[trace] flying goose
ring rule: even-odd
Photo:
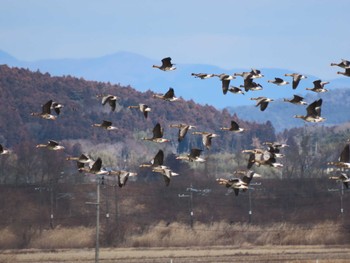
[[[275,148],[282,148],[289,147],[289,145],[284,143],[274,142],[263,142],[263,145],[271,146]]]
[[[162,166],[159,166],[153,167],[152,171],[154,172],[161,173],[163,176],[165,183],[166,186],[169,186],[171,178],[171,177],[176,176],[180,175],[179,174],[172,171],[169,167],[161,165]]]
[[[10,153],[10,150],[6,148],[2,147],[4,146],[0,144],[0,155],[5,155]]]
[[[192,132],[192,134],[198,135],[202,135],[202,142],[205,147],[209,150],[211,146],[212,142],[212,138],[220,136],[214,133],[206,132]]]
[[[280,153],[280,147],[272,145],[268,145],[267,151],[273,155],[273,157],[277,158],[281,158],[285,156],[284,154]]]
[[[275,79],[273,80],[268,80],[268,82],[279,86],[285,85],[289,84],[289,82],[284,80],[281,78],[275,77]]]
[[[219,77],[222,83],[222,89],[224,96],[227,92],[229,87],[230,81],[231,80],[236,78],[232,75],[230,75],[223,73],[221,74],[215,74],[213,75]]]
[[[285,76],[291,76],[293,78],[292,87],[294,89],[296,89],[299,84],[299,83],[301,79],[305,79],[308,77],[306,76],[301,74],[295,73],[286,73]]]
[[[157,68],[163,71],[171,71],[176,69],[177,68],[173,66],[176,65],[171,63],[171,59],[170,57],[166,57],[161,60],[162,61],[162,65],[161,66],[155,65],[153,65],[153,68]]]
[[[73,160],[71,161],[76,161],[77,167],[78,169],[84,167],[85,164],[89,164],[93,162],[94,162],[93,159],[84,154],[82,154],[78,157],[73,156],[69,156],[65,159],[69,161]]]
[[[253,78],[253,74],[250,72],[242,72],[240,73],[234,73],[233,76],[239,76],[243,78],[244,80],[247,79],[251,79]]]
[[[234,94],[244,94],[242,95],[246,94],[241,90],[243,89],[238,88],[240,87],[230,86],[228,89],[228,91]]]
[[[250,79],[261,78],[265,76],[262,74],[261,75],[261,71],[257,69],[252,68],[250,72],[234,73],[234,76],[239,76],[243,77],[244,81],[246,79]]]
[[[347,69],[346,67],[345,72],[342,72],[338,71],[337,74],[341,74],[345,76],[350,77],[350,67],[348,68]]]
[[[36,145],[36,148],[47,148],[47,149],[56,151],[58,150],[62,150],[66,147],[59,145],[59,143],[58,142],[53,140],[49,140],[47,144],[40,144]]]
[[[262,176],[258,174],[253,171],[249,170],[245,171],[235,171],[234,174],[241,174],[242,176],[241,178],[237,177],[229,179],[221,178],[216,179],[216,180],[220,185],[224,185],[226,188],[230,188],[234,190],[235,195],[238,196],[240,190],[245,191],[249,188],[249,185],[253,177],[260,177]]]
[[[296,105],[307,105],[307,104],[304,100],[304,98],[298,95],[293,95],[293,99],[288,99],[284,98],[283,101],[285,102],[289,102]]]
[[[176,157],[176,159],[181,160],[192,162],[198,162],[202,163],[206,161],[206,160],[200,157],[200,155],[203,150],[196,148],[192,148],[189,154],[184,155],[180,155]]]
[[[154,93],[153,98],[163,99],[161,100],[170,101],[176,101],[180,99],[176,97],[175,96],[174,90],[173,88],[169,88],[169,90],[163,95],[155,94]]]
[[[244,130],[244,129],[239,127],[238,123],[233,120],[232,119],[230,127],[222,127],[219,129],[225,131],[229,131],[236,132],[237,133],[245,131]]]
[[[118,98],[117,96],[108,94],[109,95],[105,95],[100,94],[96,95],[96,97],[101,98],[103,99],[101,101],[102,105],[106,105],[108,103],[111,108],[111,111],[115,111],[116,105],[116,101]]]
[[[52,120],[56,120],[57,117],[51,114],[52,100],[47,101],[42,107],[42,112],[40,113],[36,112],[32,112],[31,114],[32,116],[36,116],[40,117],[44,119]]]
[[[197,128],[194,126],[181,123],[179,124],[170,124],[169,127],[173,128],[177,128],[179,129],[178,134],[178,142],[181,142],[184,138],[187,133],[188,130],[190,129]]]
[[[249,157],[247,167],[249,170],[253,165],[254,164],[258,165],[256,166],[265,165],[270,166],[278,168],[283,167],[283,164],[277,162],[276,159],[275,155],[267,150],[258,149],[254,149],[252,150],[243,150],[242,153],[249,153]]]
[[[327,92],[329,90],[324,88],[324,86],[327,84],[329,84],[329,82],[323,82],[320,80],[316,80],[313,82],[314,86],[313,88],[306,88],[306,90],[308,90],[319,93]]]
[[[196,78],[205,79],[210,78],[214,76],[214,74],[200,73],[192,73],[191,75],[195,77]]]
[[[102,161],[100,157],[98,157],[96,161],[92,163],[89,167],[82,167],[78,169],[79,171],[88,173],[98,175],[108,175],[109,173],[110,172],[103,168],[102,167]]]
[[[141,164],[139,167],[143,168],[146,167],[152,167],[161,166],[163,165],[164,157],[164,152],[161,150],[159,150],[153,159],[148,163]]]
[[[321,113],[322,99],[319,99],[310,104],[306,109],[307,113],[305,116],[301,115],[295,115],[294,118],[300,118],[307,122],[314,122],[316,123],[325,121],[325,118],[321,117]]]
[[[257,78],[261,78],[265,76],[262,74],[261,75],[261,71],[257,69],[252,68],[250,74],[251,72],[251,74],[250,78],[254,79]]]
[[[329,64],[332,66],[336,66],[346,69],[346,68],[350,68],[350,61],[343,59],[341,59],[341,62],[337,63],[333,63]]]
[[[260,106],[260,110],[263,111],[266,109],[270,101],[271,102],[275,100],[269,98],[263,97],[258,97],[256,98],[251,98],[251,100],[255,100],[257,101],[256,106],[256,107]]]
[[[349,186],[350,179],[349,176],[345,173],[341,173],[338,175],[330,176],[329,179],[331,179],[342,182],[348,190]]]
[[[346,144],[344,148],[340,154],[338,161],[334,162],[329,162],[326,164],[330,165],[339,166],[337,167],[349,169],[350,167],[350,144]]]
[[[108,175],[110,175],[117,176],[118,182],[118,186],[121,188],[126,185],[127,180],[128,182],[129,177],[136,176],[137,176],[137,173],[127,171],[123,170],[117,170],[119,171],[113,170],[111,171],[109,171]]]
[[[168,139],[163,138],[163,134],[164,130],[163,129],[159,123],[157,123],[153,129],[153,137],[149,138],[147,138],[143,137],[142,140],[146,140],[151,141],[158,143],[170,142],[170,140]]]
[[[133,106],[128,106],[128,108],[134,108],[138,109],[143,113],[145,118],[149,117],[148,116],[148,112],[152,111],[151,110],[151,108],[145,104],[140,103],[139,105]]]
[[[118,128],[114,126],[112,126],[112,122],[104,120],[103,121],[101,124],[92,124],[92,127],[98,127],[108,130],[108,131],[113,130],[118,130]]]
[[[254,91],[262,90],[263,88],[261,84],[254,82],[252,78],[248,78],[244,79],[244,84],[242,85],[240,85],[240,87],[244,87],[245,91],[248,92],[249,90]]]

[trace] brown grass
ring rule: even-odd
[[[94,246],[94,236],[95,230],[94,228],[90,228],[79,226],[80,227],[68,228],[56,228],[52,230],[47,230],[43,231],[41,235],[34,237],[31,241],[28,246],[30,248],[49,249],[72,248],[85,248]]]
[[[246,246],[291,245],[338,245],[349,244],[349,238],[347,235],[347,229],[341,224],[330,222],[321,223],[309,226],[286,223],[277,223],[269,225],[255,225],[238,223],[236,224],[230,224],[226,222],[218,222],[211,224],[196,223],[192,229],[187,225],[177,223],[173,223],[169,225],[164,222],[160,222],[152,226],[142,232],[138,228],[137,232],[132,233],[130,229],[126,229],[124,242],[117,246],[128,247],[190,247],[213,246],[235,246],[239,247]],[[68,228],[58,227],[52,230],[45,230],[41,232],[33,232],[28,241],[26,248],[45,249],[86,248],[93,248],[95,243],[95,228],[80,227]],[[0,249],[23,248],[23,235],[19,235],[15,228],[5,228],[0,231]],[[104,236],[101,232],[101,241]]]
[[[17,248],[19,244],[19,241],[17,236],[16,235],[10,228],[7,227],[3,229],[0,229],[0,248],[5,249],[13,248]]]
[[[246,224],[228,224],[224,222],[220,222],[209,225],[197,223],[192,230],[187,226],[176,223],[167,226],[164,222],[160,222],[142,234],[136,234],[128,237],[124,245],[127,247],[161,247],[202,246],[233,245],[237,246],[252,245],[326,245],[345,244],[348,240],[342,225],[331,222],[322,223],[308,227],[284,223],[274,224],[267,226],[261,226]]]

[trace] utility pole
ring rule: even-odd
[[[50,226],[52,230],[54,227],[53,221],[54,217],[53,210],[53,187],[52,178],[50,181]]]
[[[194,219],[193,202],[193,192],[196,192],[200,194],[205,195],[211,191],[210,189],[196,189],[192,187],[192,183],[190,186],[191,187],[186,189],[187,192],[190,192],[190,194],[178,194],[178,197],[181,198],[189,198],[189,206],[190,222],[190,226],[192,230],[193,228]]]
[[[248,187],[248,194],[249,206],[249,210],[248,212],[249,218],[248,220],[249,224],[252,223],[252,204],[251,195],[251,191],[255,189],[254,188]],[[256,185],[254,186],[261,185],[261,183],[260,183],[252,183],[249,185]]]
[[[344,185],[341,181],[340,186],[341,184],[340,189],[328,189],[329,192],[340,192],[340,215],[343,220],[344,210],[343,205],[343,201],[344,189]]]
[[[96,205],[96,236],[95,253],[95,263],[98,263],[99,261],[99,228],[100,222],[99,224],[100,218],[99,219],[100,211],[100,191],[101,177],[97,175],[96,174],[97,188],[96,192],[97,191],[96,195],[97,195],[96,199],[97,199],[95,203],[93,202],[86,202],[86,204],[91,205]]]
[[[248,188],[248,192],[249,204],[249,221],[248,221],[250,225],[252,222],[252,212],[251,197],[251,191],[254,189]]]

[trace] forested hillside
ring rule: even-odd
[[[9,148],[23,147],[26,143],[30,142],[34,148],[36,143],[43,143],[50,139],[61,141],[67,147],[66,154],[72,154],[70,147],[81,142],[81,147],[85,152],[89,152],[99,144],[105,144],[114,145],[118,148],[119,154],[123,153],[123,158],[136,154],[141,157],[155,146],[150,143],[142,141],[140,137],[150,137],[154,126],[158,121],[164,128],[164,136],[172,141],[165,147],[175,154],[177,149],[181,152],[188,151],[190,145],[202,148],[201,136],[194,136],[190,132],[184,141],[178,144],[177,139],[177,129],[169,128],[170,123],[187,123],[196,126],[197,131],[218,132],[220,136],[214,139],[210,153],[223,152],[235,152],[251,146],[252,138],[257,137],[260,141],[271,140],[275,139],[274,129],[271,123],[262,124],[249,123],[231,115],[226,111],[219,111],[210,106],[201,106],[192,101],[181,100],[173,103],[152,98],[153,92],[149,91],[143,93],[135,91],[132,87],[124,87],[107,83],[87,81],[69,76],[63,77],[51,77],[48,73],[33,72],[23,69],[0,66],[1,113],[0,118],[1,143]],[[56,121],[49,121],[29,115],[33,112],[40,112],[42,104],[51,99],[65,105]],[[235,135],[228,133],[220,132],[220,127],[229,126],[231,119],[235,120],[247,130],[243,135]],[[118,96],[116,111],[112,112],[108,105],[102,106],[101,99],[95,96],[99,94],[112,94]],[[118,127],[118,131],[109,132],[91,127],[95,123],[101,123],[103,120],[109,120]],[[138,109],[127,109],[131,105],[138,105],[138,103],[144,103],[150,106],[152,110],[146,120]],[[107,155],[109,150],[107,148],[104,155]]]

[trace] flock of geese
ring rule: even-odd
[[[247,191],[252,178],[262,176],[251,170],[253,166],[268,166],[274,168],[280,168],[284,165],[277,160],[285,156],[281,151],[287,144],[275,142],[264,142],[265,148],[247,149],[241,152],[248,155],[247,170],[238,170],[233,173],[234,177],[229,179],[221,178],[215,180],[220,184],[233,190],[236,196],[242,191]],[[200,79],[206,79],[218,76],[222,84],[222,91],[225,96],[229,92],[236,94],[242,94],[263,89],[262,85],[254,81],[265,76],[259,70],[253,69],[249,72],[235,73],[231,75],[225,74],[192,73],[191,75]],[[111,170],[104,167],[100,156],[95,160],[84,153],[79,156],[70,156],[65,159],[76,162],[77,171],[100,176],[116,176],[120,187],[125,186],[129,176],[137,176],[137,173],[124,170]],[[308,105],[301,96],[295,94],[292,99],[284,99],[284,101],[297,105],[306,106],[306,115],[295,115],[294,118],[300,118],[307,122],[319,123],[325,120],[321,115],[322,98],[316,100]],[[167,187],[170,183],[171,177],[179,175],[164,164],[164,150],[159,150],[152,160],[141,164],[140,168],[149,168],[151,171],[162,175]],[[30,114],[46,120],[56,120],[64,106],[60,103],[50,100],[42,105],[41,112],[34,112]],[[349,142],[341,153],[338,161],[327,163],[340,169],[350,169],[350,145]],[[163,136],[165,131],[159,122],[152,129],[152,136],[140,138],[155,143],[165,143],[171,141]],[[202,163],[206,161],[201,155],[203,149],[192,148],[189,153],[176,156],[177,160]],[[202,135],[202,143],[206,150],[209,150],[212,144],[212,139],[220,135],[206,131],[193,131],[191,135]],[[184,123],[170,124],[170,128],[178,128],[178,140],[179,144],[185,137],[189,130],[196,129],[196,126]],[[111,111],[115,111],[118,96],[109,94],[100,94],[95,97],[100,98],[102,106],[109,105]],[[174,88],[170,88],[165,94],[153,94],[153,99],[160,99],[169,103],[173,103],[179,100],[175,95]],[[162,65],[153,65],[153,67],[163,71],[172,71],[177,69],[171,61],[171,57],[161,59]],[[36,148],[45,148],[55,151],[63,150],[64,146],[53,140],[49,140],[47,144],[38,144]],[[251,100],[256,100],[256,105],[263,112],[273,100],[266,97],[252,97]],[[152,108],[141,102],[137,105],[129,105],[128,109],[138,109],[143,115],[146,120]],[[350,61],[344,60],[338,63],[331,63],[331,66],[337,66],[345,69],[345,72],[336,73],[350,77]],[[301,80],[308,77],[297,73],[283,75],[292,78],[292,89],[296,90]],[[316,80],[313,88],[305,88],[308,90],[319,93],[327,92],[325,85],[330,83]],[[220,130],[235,133],[245,132],[233,119],[228,127],[221,127]],[[100,123],[92,124],[92,127],[102,128],[108,131],[119,130],[108,120],[104,120]],[[337,175],[330,178],[344,183],[347,188],[350,180],[346,173],[340,171]],[[279,86],[291,84],[289,82],[279,77],[266,81]],[[230,86],[230,81],[237,77],[243,77],[243,84],[238,87]],[[0,155],[12,152],[0,145]]]

